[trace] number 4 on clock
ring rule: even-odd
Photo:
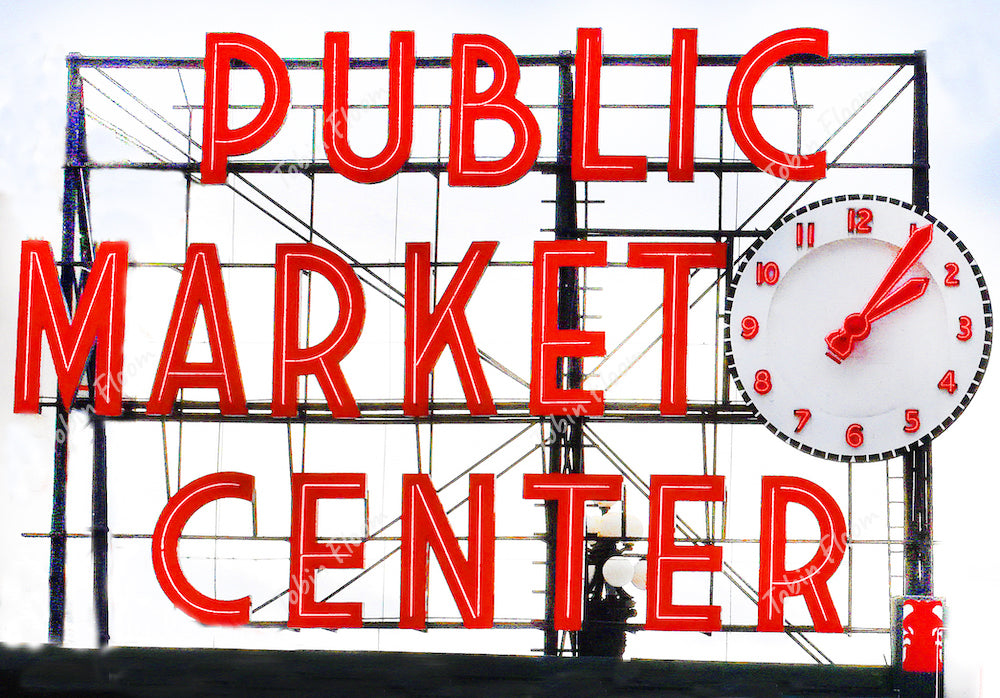
[[[954,370],[948,370],[939,382],[937,386],[939,389],[947,391],[950,394],[954,394],[958,388]]]

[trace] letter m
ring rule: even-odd
[[[121,411],[121,393],[122,349],[124,330],[125,289],[128,255],[127,242],[107,242],[99,244],[93,266],[88,275],[72,319],[61,291],[51,247],[46,241],[30,240],[22,242],[15,379],[14,412],[37,412],[39,408],[40,372],[42,355],[41,336],[45,332],[57,377],[62,404],[69,410],[75,397],[85,365],[92,348],[96,346],[95,404],[95,411],[102,415],[118,415]]]

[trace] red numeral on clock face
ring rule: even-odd
[[[807,223],[804,227],[802,222],[796,224],[796,248],[802,248],[805,237],[805,243],[807,247],[813,247],[815,242],[815,224],[812,222]],[[803,229],[805,226],[805,236]]]
[[[752,339],[759,333],[759,322],[754,316],[748,315],[743,318],[741,322],[741,336],[745,339]]]
[[[758,262],[756,268],[756,282],[758,286],[763,284],[774,285],[778,282],[780,274],[779,266],[775,262],[771,261],[769,262]]]
[[[756,393],[762,395],[769,393],[772,388],[771,377],[769,371],[763,369],[756,371],[754,384],[753,386]]]
[[[944,281],[944,285],[950,287],[955,287],[961,285],[958,276],[960,268],[958,264],[954,262],[949,262],[945,264],[946,276]]]
[[[811,411],[807,409],[798,409],[793,412],[795,416],[799,421],[794,431],[797,433],[801,432],[811,418]]]
[[[906,425],[903,427],[903,431],[907,433],[916,433],[920,428],[919,410],[915,409],[907,409],[905,412],[905,421]]]
[[[873,215],[871,209],[865,208],[856,210],[852,208],[848,210],[848,233],[867,234],[871,233],[871,223],[873,220]]]
[[[957,339],[964,342],[969,340],[973,336],[972,321],[970,317],[964,315],[959,317],[959,332],[957,335]]]
[[[856,423],[849,425],[846,431],[845,436],[846,443],[853,448],[858,448],[862,446],[864,442],[863,425]]]
[[[939,382],[937,386],[939,389],[947,391],[950,394],[954,394],[957,389],[957,385],[954,370],[948,370]]]

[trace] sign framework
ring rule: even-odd
[[[68,144],[69,164],[66,171],[67,224],[64,239],[64,286],[69,300],[74,287],[72,265],[78,244],[82,262],[86,267],[91,243],[89,174],[97,169],[174,170],[181,172],[189,191],[198,170],[193,160],[159,162],[95,163],[86,156],[82,74],[122,68],[174,68],[195,69],[195,63],[168,59],[87,59],[76,57],[70,59],[70,88]],[[719,225],[715,230],[627,229],[604,229],[578,224],[576,220],[576,186],[566,173],[564,150],[551,160],[541,159],[533,165],[533,171],[556,177],[556,211],[555,236],[572,238],[675,237],[728,241],[749,236],[756,232],[744,229],[725,230],[721,224],[725,177],[750,174],[754,170],[745,162],[695,160],[695,173],[716,175],[720,184]],[[898,65],[913,69],[912,88],[914,95],[914,161],[904,168],[913,176],[910,198],[926,209],[927,189],[926,134],[926,81],[922,53],[911,56],[833,56],[824,65]],[[515,403],[505,407],[496,420],[476,419],[438,405],[425,423],[436,424],[460,421],[516,421],[528,424],[547,421],[548,436],[542,443],[551,469],[582,467],[583,423],[534,418],[522,404]],[[709,401],[691,403],[683,416],[668,419],[645,406],[628,401],[610,405],[602,420],[642,420],[650,422],[691,422],[708,426],[752,421],[747,407],[730,399],[728,381],[722,379],[720,389]],[[158,417],[146,414],[141,400],[125,398],[121,421],[146,419],[172,423],[203,420],[260,422],[273,419],[251,401],[247,417],[223,417],[202,401],[178,401],[170,415]],[[94,418],[94,498],[95,578],[99,597],[102,575],[106,578],[100,549],[107,549],[106,503],[100,502],[106,491],[101,470],[107,451],[104,419]],[[294,162],[244,159],[231,164],[231,172],[248,184],[249,173],[283,174],[292,167],[309,178],[311,188],[326,171],[321,159]],[[362,421],[414,424],[403,414],[399,405],[382,401],[362,406]],[[929,448],[904,457],[903,474],[912,481],[929,482]],[[909,530],[907,556],[930,561],[929,518],[926,530]],[[557,69],[564,84],[572,61],[565,56],[519,58],[521,66],[538,65]],[[911,578],[907,580],[908,593],[930,593],[930,565],[910,566]],[[607,57],[603,58],[606,65],[667,65],[668,56]],[[445,168],[442,161],[409,163],[403,166],[403,173],[431,173],[438,181]],[[291,425],[327,421],[308,401],[288,421]],[[65,533],[56,525],[51,533],[53,568],[58,578],[59,544],[65,545]],[[699,66],[734,66],[739,57],[699,56]],[[50,629],[58,638],[62,603],[54,592]],[[56,438],[57,501],[59,497],[59,459],[65,469],[66,441]],[[68,418],[57,400],[44,400],[43,406],[56,409],[57,428],[64,428]],[[430,59],[417,63],[418,68],[444,67],[446,60]],[[557,636],[550,628],[546,632],[546,651],[554,651]],[[108,640],[108,621],[98,616],[103,640]],[[358,67],[384,67],[380,62],[351,61]],[[580,314],[570,303],[567,308],[568,315]],[[662,166],[652,162],[649,169],[654,173]],[[77,406],[86,407],[86,397],[78,399]],[[527,621],[524,627],[538,627],[537,621]],[[566,112],[567,100],[563,99],[558,108]],[[290,63],[290,67],[318,67],[311,65]],[[874,169],[885,169],[878,163],[868,163]],[[801,114],[800,108],[790,104],[790,110]],[[319,232],[308,225],[310,237]]]

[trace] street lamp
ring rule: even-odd
[[[624,555],[632,549],[634,544],[627,539],[642,537],[645,533],[643,519],[627,513],[620,502],[598,502],[600,513],[594,512],[587,519],[588,541],[586,555],[588,582],[586,586],[582,628],[578,634],[578,655],[583,656],[597,656],[620,657],[624,654],[628,618],[636,616],[634,599],[623,587],[630,583],[641,588],[645,587],[646,560]]]

